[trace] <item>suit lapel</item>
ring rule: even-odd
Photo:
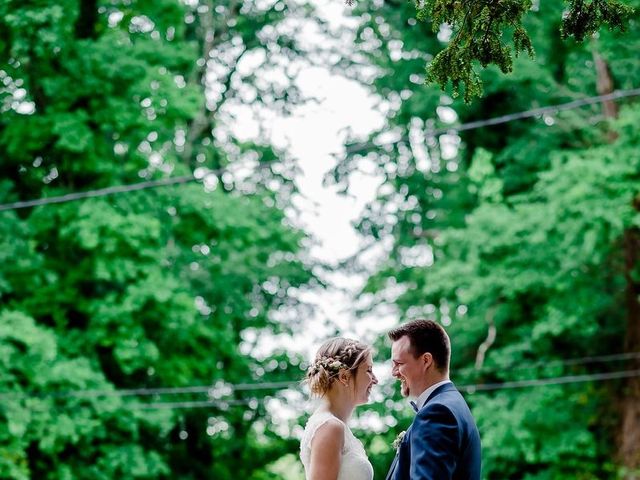
[[[456,390],[452,382],[440,386],[433,391],[428,397],[424,404],[423,404],[422,408],[433,398],[441,393],[452,390]],[[397,468],[399,460],[399,449],[396,454],[389,470],[385,479],[386,480],[393,480],[395,472]],[[413,425],[413,421],[407,430],[405,435],[409,433]]]
[[[385,480],[393,480],[395,474],[398,467],[401,448],[401,446],[399,446],[396,452],[396,454],[387,475]],[[406,439],[408,435],[409,435],[413,425],[413,421],[405,432],[404,438]]]
[[[385,480],[391,480],[395,471],[398,462],[399,456],[399,452],[397,452],[392,463]]]
[[[423,403],[423,407],[433,398],[441,393],[448,391],[456,390],[454,385],[452,384],[454,383],[449,382],[436,388],[428,397],[424,404]]]

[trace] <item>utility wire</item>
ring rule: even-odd
[[[458,386],[458,389],[468,394],[474,394],[509,389],[543,387],[553,385],[562,385],[580,383],[591,381],[599,382],[617,379],[640,377],[640,369],[636,370],[630,370],[591,374],[567,376],[547,378],[531,379],[499,383],[468,385]],[[225,400],[221,399],[211,400],[143,403],[127,403],[127,408],[142,410],[177,409],[216,408],[224,411],[233,406],[244,406],[254,410],[264,401],[265,397],[260,398],[232,399]],[[299,382],[278,382],[290,384],[288,386],[299,385]],[[31,407],[40,410],[43,405]]]
[[[479,373],[494,372],[498,369],[517,370],[525,370],[534,369],[542,367],[547,368],[569,366],[575,366],[626,360],[640,359],[640,352],[629,352],[595,356],[580,357],[571,359],[553,360],[542,360],[525,365],[520,365],[506,362],[493,365],[484,365],[479,368],[473,366],[456,370],[457,373]]]
[[[208,170],[203,174],[202,179],[194,175],[188,175],[155,180],[151,180],[132,184],[115,186],[81,192],[73,192],[68,194],[25,201],[20,201],[4,204],[0,204],[0,211],[14,210],[52,204],[62,203],[89,198],[92,198],[147,189],[199,181],[211,175],[219,176],[226,171],[228,171],[228,167],[223,167],[216,169]],[[274,163],[270,161],[261,163],[256,167],[258,171]],[[242,162],[230,165],[235,168],[241,168],[244,166]],[[246,162],[248,167],[250,162]]]
[[[509,389],[522,388],[530,388],[579,383],[591,381],[599,382],[617,379],[640,377],[640,369],[628,370],[569,376],[530,379],[498,383],[480,384],[473,384],[458,386],[458,389],[468,394],[472,394]],[[232,406],[247,406],[252,409],[257,408],[257,404],[264,401],[265,397],[260,398],[230,399],[216,399],[197,401],[179,401],[173,402],[133,403],[127,404],[128,408],[151,410],[156,409],[178,409],[215,408],[226,410]],[[280,389],[295,386],[300,386],[300,382],[276,382],[280,385]],[[258,384],[246,384],[247,387],[251,386],[252,391]],[[43,404],[33,408],[43,407]],[[74,397],[82,398],[82,395]],[[276,385],[275,381],[272,386]]]
[[[205,408],[209,408],[213,407],[222,408],[230,406],[250,406],[258,402],[256,399],[249,399],[245,400],[212,401],[196,401],[174,402],[144,403],[133,405],[133,408],[148,410],[161,409],[182,409]]]
[[[267,390],[281,390],[300,387],[301,381],[279,381],[277,382],[262,382],[233,384],[221,382],[210,385],[202,385],[179,387],[148,388],[144,387],[129,389],[95,389],[68,391],[38,392],[0,392],[0,399],[47,398],[91,398],[114,397],[135,397],[192,394],[206,393],[213,396],[220,395],[228,395],[233,392]],[[540,361],[540,366],[567,366],[586,365],[592,363],[604,363],[614,361],[640,358],[640,352],[625,353],[550,361],[546,363]],[[479,390],[492,389],[496,385],[506,385],[519,382],[504,382],[502,383],[470,385],[460,388],[475,388]],[[554,377],[550,379],[537,379],[533,381],[545,381],[561,378],[587,378],[594,375],[609,375],[609,373],[601,373],[566,377]],[[510,371],[531,368],[530,366],[509,365],[504,368]],[[228,401],[221,398],[215,398],[210,401]],[[616,374],[621,372],[612,372]]]
[[[562,385],[596,381],[600,382],[617,379],[640,377],[640,369],[634,370],[618,371],[602,373],[524,380],[500,383],[467,385],[458,386],[458,389],[469,394],[473,394],[507,389],[543,387],[553,385]],[[215,408],[225,410],[232,406],[244,406],[254,410],[265,398],[260,398],[220,400],[186,401],[169,402],[139,403],[128,404],[127,407],[142,410],[177,409]],[[292,385],[299,385],[299,382],[283,382]]]
[[[13,210],[51,204],[63,203],[82,199],[91,198],[146,189],[185,183],[198,180],[192,175],[147,181],[134,184],[115,186],[89,191],[71,193],[59,196],[43,198],[32,200],[9,203],[0,205],[0,211]]]
[[[596,381],[600,382],[617,379],[640,377],[640,369],[636,370],[630,370],[591,374],[525,380],[499,383],[468,385],[458,386],[458,389],[467,393],[471,394],[508,389],[539,387]],[[174,409],[209,408],[213,407],[220,408],[225,408],[230,405],[239,405],[252,406],[265,398],[257,399],[203,401],[177,402],[163,402],[146,404],[142,403],[136,405],[132,405],[133,408],[148,409],[160,409],[169,408]]]
[[[239,384],[227,384],[223,383],[210,385],[178,387],[148,388],[144,387],[131,389],[115,389],[111,390],[105,389],[64,391],[50,392],[27,393],[19,392],[4,392],[0,393],[0,399],[17,397],[22,398],[32,397],[37,398],[90,398],[113,397],[130,397],[203,393],[215,394],[217,392],[238,391],[269,390],[282,390],[298,384],[300,382],[288,381],[280,382],[266,382]]]
[[[585,106],[607,101],[615,101],[629,97],[640,96],[640,88],[624,90],[617,90],[609,94],[586,97],[565,103],[547,106],[485,119],[469,122],[458,125],[426,130],[425,135],[427,138],[445,134],[455,134],[459,132],[477,129],[489,126],[497,125],[557,112],[579,108]],[[356,144],[346,148],[346,154],[353,154],[358,152],[409,141],[409,136],[403,136],[399,140],[388,143],[379,143],[369,142]]]
[[[492,118],[474,121],[454,126],[444,127],[433,130],[427,130],[426,137],[432,137],[447,133],[449,134],[496,125],[556,112],[573,109],[606,101],[615,101],[629,97],[640,96],[640,88],[624,90],[617,90],[609,94],[588,97],[561,104],[537,108]],[[191,175],[143,182],[133,184],[109,187],[101,189],[82,192],[76,192],[54,197],[0,204],[0,211],[13,210],[51,204],[60,203],[133,191],[191,182],[199,180]],[[391,143],[379,144],[371,142],[357,144],[346,148],[346,153],[351,154],[387,145],[392,145],[408,140],[408,136],[404,136],[399,140]],[[218,174],[225,170],[221,168],[217,170],[212,170],[208,173]],[[259,166],[262,167],[270,164],[266,163]]]
[[[640,95],[640,88],[625,90],[617,90],[611,93],[607,94],[583,98],[561,104],[537,108],[521,112],[503,115],[489,119],[470,122],[449,128],[442,128],[434,131],[433,135],[437,135],[448,132],[452,130],[456,132],[471,130],[488,126],[496,125],[543,115],[550,113],[555,113],[566,110],[570,110],[607,101],[616,101],[623,98],[631,97]]]
[[[470,393],[507,389],[544,386],[586,382],[589,381],[602,381],[625,378],[631,378],[640,376],[640,369],[636,370],[630,370],[591,374],[535,379],[497,383],[470,385],[461,386],[460,389]]]

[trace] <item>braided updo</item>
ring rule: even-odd
[[[361,342],[355,340],[339,337],[326,340],[319,348],[314,361],[307,370],[305,380],[308,384],[312,394],[322,396],[328,392],[339,373],[343,369],[350,371],[355,375],[360,364],[366,359],[368,354],[371,353],[371,347]]]

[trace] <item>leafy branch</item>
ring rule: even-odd
[[[472,97],[482,95],[482,83],[474,66],[474,61],[478,61],[483,68],[494,63],[506,74],[512,70],[513,59],[511,49],[504,40],[503,31],[509,27],[514,27],[513,42],[516,57],[523,50],[533,57],[533,49],[529,38],[522,24],[522,20],[525,14],[531,7],[531,0],[484,0],[480,1],[462,0],[430,0],[416,4],[418,19],[424,20],[430,17],[434,30],[438,30],[444,24],[449,24],[456,34],[445,49],[440,52],[427,67],[427,81],[437,83],[443,88],[451,81],[455,97],[460,93],[460,86],[464,86],[465,101],[470,101]]]
[[[464,86],[464,98],[467,103],[474,97],[482,96],[482,82],[473,64],[478,61],[483,68],[491,64],[497,65],[503,73],[512,72],[514,58],[524,51],[532,58],[535,53],[529,35],[522,23],[524,16],[532,7],[532,0],[418,0],[416,7],[418,20],[430,19],[436,32],[444,24],[449,24],[456,34],[445,49],[438,53],[428,66],[426,80],[439,84],[443,89],[451,82],[454,96],[459,95],[461,87]],[[574,37],[578,42],[593,34],[603,25],[624,30],[626,20],[632,15],[633,9],[615,0],[568,0],[569,8],[563,20],[561,31],[563,38]],[[505,40],[504,31],[512,29],[512,46]]]
[[[513,70],[513,59],[523,52],[533,57],[534,51],[530,37],[523,24],[524,16],[532,9],[532,0],[415,0],[417,19],[424,21],[430,20],[436,33],[443,25],[447,25],[456,33],[446,47],[426,66],[426,83],[437,83],[443,90],[451,83],[454,96],[458,96],[463,88],[465,102],[470,102],[472,98],[481,96],[483,91],[481,79],[475,65],[479,63],[484,68],[491,64],[497,65],[504,74]],[[561,24],[561,34],[564,39],[571,37],[580,42],[597,32],[603,25],[624,31],[626,22],[635,10],[618,0],[564,0],[569,4]],[[353,0],[345,0],[348,5],[352,4]],[[506,32],[511,32],[510,39]]]
[[[569,10],[562,23],[561,32],[563,39],[572,36],[579,42],[597,32],[600,27],[605,24],[612,28],[616,28],[624,31],[626,22],[634,12],[633,8],[623,4],[616,0],[568,0],[569,6]]]

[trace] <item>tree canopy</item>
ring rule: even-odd
[[[376,69],[369,85],[388,114],[388,124],[366,139],[351,138],[346,156],[333,172],[333,180],[348,189],[351,172],[361,169],[383,178],[377,199],[368,206],[357,226],[372,242],[382,242],[389,247],[377,264],[371,266],[369,254],[354,258],[351,266],[370,275],[361,297],[369,302],[363,313],[370,315],[383,306],[395,308],[401,321],[419,317],[433,318],[447,327],[453,341],[452,380],[463,388],[477,418],[483,442],[484,477],[498,479],[631,478],[640,465],[637,448],[632,447],[640,431],[637,419],[640,310],[638,306],[639,174],[637,125],[640,113],[632,96],[628,104],[603,103],[506,122],[499,125],[457,130],[456,126],[621,89],[635,89],[640,83],[637,73],[638,24],[630,21],[627,33],[602,29],[590,41],[581,43],[561,38],[562,4],[543,1],[521,18],[537,57],[516,59],[512,75],[503,75],[499,67],[489,66],[477,74],[485,86],[485,95],[469,104],[423,84],[424,61],[452,42],[439,33],[440,22],[427,15],[424,22],[415,22],[413,5],[403,2],[380,2],[374,6],[362,4],[352,11],[359,20],[357,48]],[[394,436],[388,432],[385,442],[370,434],[369,450],[380,451],[378,476],[383,474],[394,453],[386,447]],[[582,378],[584,382],[547,385],[565,378]],[[387,405],[372,407],[381,415],[389,415]],[[410,423],[400,415],[397,432]],[[523,381],[530,387],[508,388]],[[390,386],[382,395],[397,395]],[[439,2],[424,2],[429,9]],[[637,1],[625,5],[637,8]]]
[[[234,384],[297,378],[299,358],[278,351],[262,355],[254,348],[261,335],[295,330],[299,326],[274,319],[279,310],[299,308],[294,291],[314,281],[309,266],[302,260],[304,235],[283,214],[293,188],[289,158],[266,142],[239,139],[231,128],[229,103],[247,103],[256,108],[288,109],[297,98],[287,76],[272,80],[257,77],[240,62],[252,55],[255,68],[280,70],[279,61],[298,54],[297,45],[279,25],[290,15],[306,14],[305,6],[297,13],[282,3],[189,1],[79,1],[0,2],[0,204],[188,175],[203,181],[0,212],[0,391],[0,478],[64,479],[256,478],[295,443],[264,427],[272,423],[265,401],[279,393],[274,389],[261,391],[235,390]],[[188,387],[178,396],[169,390]]]
[[[288,351],[261,351],[261,340],[270,335],[309,331],[299,291],[318,283],[305,251],[308,237],[287,215],[295,188],[295,163],[260,133],[252,137],[235,127],[238,110],[287,112],[303,99],[295,83],[292,62],[313,62],[319,58],[301,48],[289,19],[313,17],[310,6],[296,2],[244,0],[112,0],[16,2],[0,1],[0,205],[184,177],[194,181],[0,212],[0,478],[23,479],[295,478],[300,472],[294,430],[305,422],[303,414],[288,425],[277,420],[278,409],[302,413],[280,387],[301,376],[302,359]],[[415,5],[401,0],[355,5],[357,59],[339,59],[333,64],[376,94],[387,123],[367,138],[350,138],[331,179],[346,189],[359,169],[382,179],[377,197],[366,208],[356,227],[372,243],[387,248],[376,264],[363,253],[344,263],[368,277],[354,310],[392,309],[398,321],[429,317],[446,326],[453,340],[452,378],[465,394],[477,418],[484,447],[484,476],[488,479],[569,479],[632,478],[640,468],[640,378],[640,174],[637,100],[607,101],[478,128],[458,129],[460,125],[639,86],[640,23],[628,16],[640,6],[639,0],[546,2],[428,1]],[[378,477],[384,477],[394,454],[392,439],[411,422],[411,413],[391,382],[374,391],[375,403],[358,411],[358,425]],[[468,101],[482,84],[484,95],[469,103],[424,82],[425,61],[436,81],[459,83]],[[465,55],[468,63],[438,77],[437,56],[450,69]],[[388,345],[382,337],[377,346],[380,360],[388,358]]]
[[[514,59],[524,52],[534,58],[534,48],[529,31],[524,22],[525,16],[540,9],[540,0],[501,0],[497,2],[492,0],[471,1],[459,0],[426,0],[415,2],[417,18],[430,24],[433,32],[450,37],[441,51],[428,61],[426,81],[438,84],[443,90],[450,84],[454,98],[463,89],[466,102],[483,94],[482,81],[475,64],[484,67],[494,64],[504,73],[512,72]],[[632,7],[618,0],[565,0],[566,10],[558,13],[562,18],[559,31],[565,40],[571,38],[580,42],[598,32],[603,26],[624,31],[634,11]],[[393,1],[388,4],[397,6],[400,2]],[[353,5],[353,0],[347,3]]]

